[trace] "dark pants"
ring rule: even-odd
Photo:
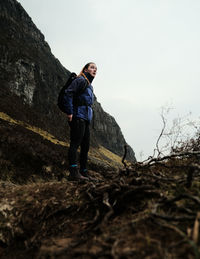
[[[70,146],[68,154],[69,161],[69,165],[73,165],[77,164],[77,151],[80,145],[81,148],[80,153],[80,169],[86,169],[87,163],[88,154],[90,141],[90,135],[89,122],[86,121],[82,119],[74,118],[73,119],[70,123],[69,121],[70,131]]]

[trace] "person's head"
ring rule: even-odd
[[[85,72],[88,73],[93,77],[95,77],[96,76],[97,68],[96,64],[94,62],[90,62],[86,64],[81,71],[81,73]]]

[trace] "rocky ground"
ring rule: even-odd
[[[24,127],[5,120],[0,120],[1,147],[0,156],[0,258],[116,258],[200,258],[199,220],[200,216],[200,171],[199,152],[182,153],[173,157],[165,158],[161,160],[151,159],[143,163],[135,163],[123,169],[119,165],[118,170],[111,162],[98,158],[90,158],[89,166],[91,175],[97,180],[83,183],[67,181],[67,165],[66,158],[67,146],[56,144]]]

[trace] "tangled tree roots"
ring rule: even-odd
[[[200,212],[200,174],[199,155],[188,154],[180,158],[172,157],[159,161],[155,161],[134,164],[128,168],[129,175],[123,175],[127,170],[112,174],[105,172],[103,176],[91,171],[91,175],[100,181],[82,183],[70,182],[66,180],[17,186],[12,184],[1,182],[0,195],[0,252],[1,258],[32,258],[72,258],[76,257],[87,258],[199,258],[200,254],[199,226]]]

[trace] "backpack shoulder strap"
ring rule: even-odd
[[[86,89],[89,85],[88,81],[87,80],[83,80],[85,81],[83,87],[82,85],[77,93],[77,96],[79,96],[83,93],[84,93]]]
[[[85,92],[86,89],[89,85],[87,81],[85,80],[84,79],[84,83],[79,89],[75,96],[74,95],[73,104],[76,106],[80,106],[84,105],[87,106],[87,103],[83,100],[79,100],[79,99],[78,97]]]
[[[84,73],[81,73],[81,77],[82,75],[86,80],[88,83],[89,85],[90,83],[90,82]]]

